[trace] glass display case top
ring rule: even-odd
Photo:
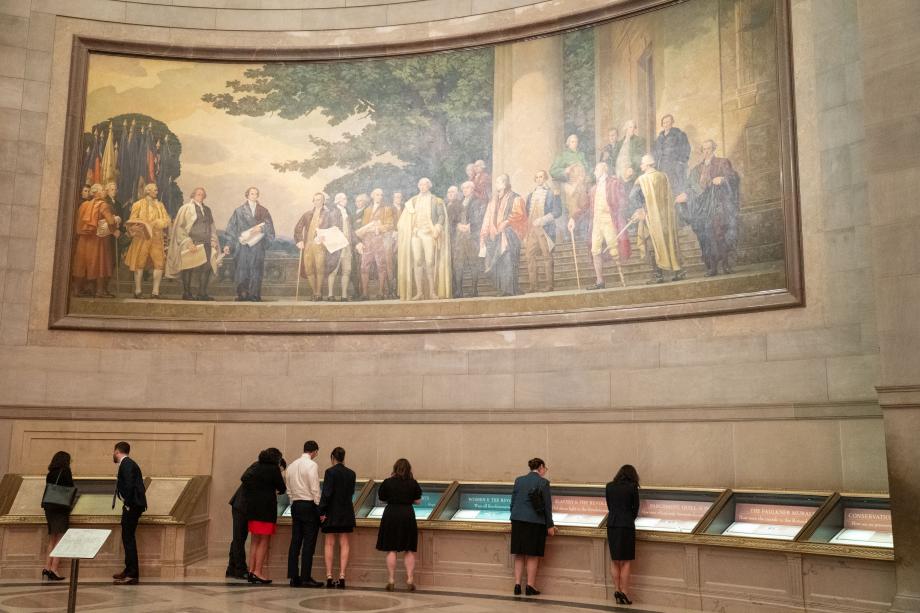
[[[420,482],[420,486],[422,490],[422,497],[419,503],[414,505],[415,516],[417,520],[428,520],[449,485],[445,483],[438,483]],[[373,495],[374,504],[367,513],[366,517],[372,519],[381,519],[387,504],[378,498],[379,484],[375,484]]]
[[[509,493],[500,493],[468,491],[459,493],[459,507],[450,519],[454,521],[501,522],[510,522],[510,513],[511,495],[509,486]]]
[[[819,507],[827,501],[828,495],[816,494],[772,492],[734,492],[723,509],[719,513],[706,532],[710,534],[761,539],[794,540],[817,511]]]
[[[887,497],[876,495],[862,495],[844,494],[838,498],[807,540],[813,542],[852,546],[893,548],[890,501]]]
[[[893,548],[893,539],[890,509],[877,509],[853,507],[843,508],[843,526],[829,542],[833,544],[867,546]]]
[[[721,494],[719,491],[706,491],[658,489],[650,489],[642,488],[640,492],[640,504],[639,515],[636,521],[636,529],[641,530],[682,533],[689,534],[693,531]]]
[[[291,505],[290,500],[287,494],[282,494],[278,496],[278,516],[291,518]],[[363,490],[367,481],[365,480],[357,480],[355,484],[355,489],[352,498],[352,502],[354,505]],[[322,481],[320,481],[320,488],[322,488]]]

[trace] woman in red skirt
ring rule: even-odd
[[[243,475],[241,479],[245,498],[248,529],[251,535],[249,583],[270,584],[271,580],[265,577],[263,568],[268,551],[271,536],[275,534],[277,521],[277,495],[286,492],[286,487],[282,472],[283,457],[280,451],[273,447],[260,452],[257,463],[251,466]]]

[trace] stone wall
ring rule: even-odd
[[[502,332],[360,336],[241,336],[71,332],[47,330],[71,40],[74,34],[185,44],[270,46],[341,45],[424,39],[525,24],[604,4],[601,0],[533,2],[426,0],[402,3],[261,1],[191,2],[195,7],[103,0],[0,0],[0,298],[0,441],[9,440],[16,420],[138,420],[170,423],[213,421],[212,547],[223,548],[229,517],[223,504],[235,488],[239,472],[261,448],[276,444],[292,457],[307,436],[317,439],[326,451],[338,443],[349,449],[349,463],[364,477],[383,477],[396,456],[411,457],[420,477],[444,479],[507,479],[523,471],[525,459],[539,454],[548,461],[555,481],[606,481],[622,462],[636,463],[646,483],[884,491],[888,488],[882,420],[875,389],[879,357],[865,174],[862,58],[855,0],[793,0],[792,9],[806,296],[806,307],[778,311],[631,324]],[[8,468],[10,445],[0,442],[0,472]],[[290,28],[292,23],[312,32],[263,32]],[[97,453],[108,454],[108,441],[99,441]]]

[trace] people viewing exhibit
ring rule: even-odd
[[[911,0],[336,0],[83,0],[1,0],[0,5],[0,584],[0,611],[346,610],[573,611],[634,609],[659,613],[920,613],[920,451],[913,438],[920,425],[919,217],[912,196],[920,187],[919,2]]]

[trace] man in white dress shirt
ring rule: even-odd
[[[288,575],[291,587],[322,587],[322,583],[312,578],[312,564],[320,523],[318,504],[320,500],[320,489],[318,467],[314,459],[318,452],[318,444],[311,439],[304,443],[302,456],[288,466],[285,475],[288,495],[291,501],[292,533],[288,556]],[[301,562],[298,568],[298,555]]]

